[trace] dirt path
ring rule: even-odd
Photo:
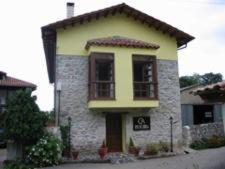
[[[75,169],[73,168],[80,169],[132,169],[225,169],[225,147],[222,148],[205,150],[200,151],[187,155],[176,156],[176,157],[165,158],[146,160],[130,163],[116,165],[108,164],[69,164],[61,165],[56,167],[46,168],[44,169]],[[192,165],[198,165],[199,167],[200,168],[196,168]]]

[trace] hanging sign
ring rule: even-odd
[[[135,131],[146,130],[150,130],[150,117],[148,116],[142,116],[138,117],[133,117],[133,130]]]

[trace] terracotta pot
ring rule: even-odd
[[[134,147],[129,147],[128,149],[129,153],[134,155],[137,156],[139,155],[140,148]]]
[[[101,159],[103,160],[105,156],[107,153],[107,148],[99,148],[98,151],[98,153]]]
[[[72,151],[72,156],[75,161],[78,157],[79,153],[79,152],[80,151]]]
[[[70,158],[71,156],[70,151],[69,150],[65,150],[62,152],[62,156],[65,157]]]

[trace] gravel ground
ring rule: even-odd
[[[73,168],[80,169],[225,169],[225,147],[221,148],[204,150],[195,152],[191,154],[172,157],[166,158],[162,158],[146,160],[129,163],[123,164],[70,164],[66,164],[55,167],[44,168],[47,169],[75,169]],[[194,165],[198,166],[199,167],[194,167]]]

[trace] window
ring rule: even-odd
[[[208,123],[212,123],[214,122],[214,118],[213,105],[195,105],[193,106],[194,118],[194,124],[201,124]]]
[[[115,91],[114,72],[114,55],[110,53],[91,53],[90,57],[89,70],[89,98],[92,99],[113,99],[115,96]]]
[[[157,74],[156,61],[156,57],[154,56],[134,55],[133,56],[133,83],[134,95],[134,99],[156,99],[158,98],[157,85]]]

